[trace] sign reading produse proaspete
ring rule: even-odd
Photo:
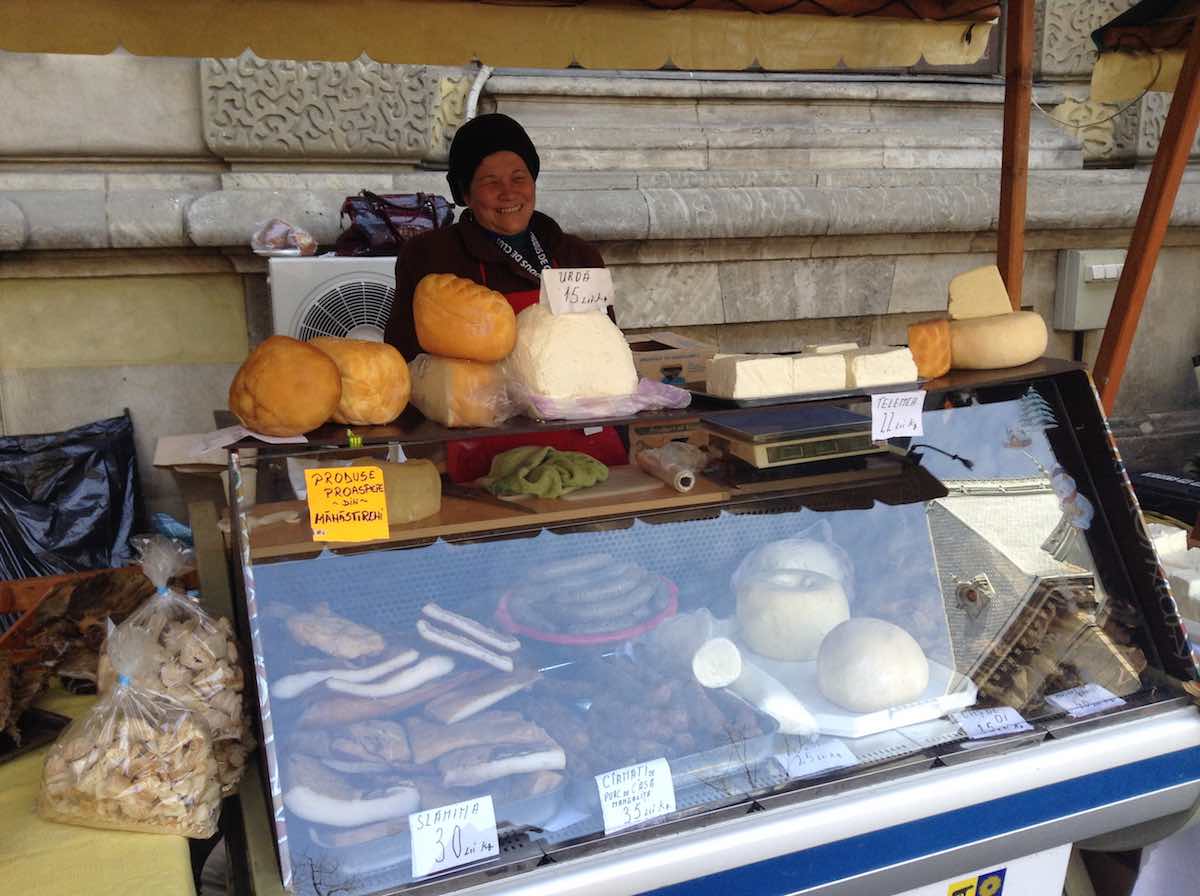
[[[608,305],[612,304],[613,288],[611,272],[604,268],[547,268],[542,271],[541,278],[540,303],[548,308],[555,315],[593,311],[603,312]]]
[[[386,539],[389,534],[384,480],[381,468],[370,466],[349,466],[345,467],[309,469],[305,471],[310,522],[314,541],[351,542]]]

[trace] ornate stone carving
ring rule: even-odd
[[[438,79],[433,105],[430,134],[431,149],[428,161],[445,161],[448,156],[449,146],[458,128],[464,120],[467,109],[467,100],[473,80],[472,76],[465,74],[447,75]]]
[[[1137,157],[1138,132],[1140,124],[1141,103],[1137,103],[1123,111],[1113,120],[1113,147],[1107,158],[1111,161],[1130,161]]]
[[[466,78],[460,70],[443,70],[422,66],[380,64],[364,56],[347,63],[260,59],[249,51],[235,59],[204,59],[201,70],[206,142],[212,151],[226,158],[255,158],[417,161],[445,154],[445,141],[461,119],[463,103],[455,101]]]
[[[1089,161],[1107,159],[1114,150],[1114,121],[1111,116],[1119,109],[1117,105],[1078,100],[1074,98],[1068,98],[1061,104],[1051,110],[1051,115],[1077,138],[1082,142],[1085,159]]]
[[[1091,32],[1115,16],[1133,6],[1136,0],[1043,0],[1041,17],[1040,52],[1040,73],[1047,77],[1089,77],[1096,58],[1096,52],[1091,37]]]

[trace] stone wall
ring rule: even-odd
[[[181,511],[171,479],[150,467],[154,440],[166,433],[207,430],[244,350],[271,332],[270,295],[264,262],[247,251],[254,224],[275,215],[304,227],[327,245],[337,235],[340,200],[356,190],[446,193],[443,168],[448,142],[472,103],[513,114],[527,125],[543,157],[538,206],[601,248],[615,275],[618,319],[627,330],[677,328],[731,351],[782,351],[815,341],[852,339],[868,345],[903,342],[907,323],[943,311],[949,277],[995,258],[1002,90],[987,80],[663,73],[620,77],[590,72],[493,72],[373,63],[267,62],[254,58],[198,60],[0,55],[0,90],[9,126],[0,138],[0,433],[52,431],[131,408],[137,428],[144,484],[152,507]],[[1037,113],[1033,122],[1025,290],[1027,305],[1050,317],[1060,249],[1126,247],[1146,182],[1118,129],[1067,129]],[[1200,403],[1189,370],[1200,329],[1200,306],[1189,297],[1200,267],[1200,177],[1188,174],[1117,407],[1130,445],[1151,445],[1156,462],[1173,463]],[[1094,14],[1085,4],[1045,0],[1039,22],[1040,106],[1086,124],[1087,33]],[[1050,352],[1068,358],[1075,350],[1073,334],[1053,333]],[[1156,133],[1146,124],[1136,152],[1150,152]],[[1085,358],[1095,354],[1099,334],[1084,339]],[[1090,168],[1100,159],[1128,163],[1125,168]],[[1138,109],[1163,104],[1153,93]]]

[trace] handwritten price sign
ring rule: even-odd
[[[601,803],[605,834],[609,834],[676,812],[676,798],[669,765],[665,757],[640,764],[615,770],[595,776]]]
[[[1074,718],[1080,718],[1125,705],[1125,701],[1101,686],[1093,683],[1087,684],[1047,696],[1045,701]]]
[[[986,709],[968,710],[952,714],[951,718],[957,722],[970,739],[974,740],[1032,731],[1032,726],[1026,722],[1013,707],[996,707]]]
[[[494,808],[491,796],[487,795],[471,800],[410,814],[409,821],[412,852],[412,874],[417,879],[464,865],[496,857],[499,853]]]
[[[595,311],[603,312],[612,302],[613,289],[611,272],[604,268],[550,268],[542,271],[541,280],[540,303],[547,306],[554,315]]]
[[[381,468],[368,466],[358,467],[345,467],[308,469],[305,474],[310,522],[314,541],[354,542],[388,538],[389,534],[384,480]]]
[[[923,435],[923,420],[922,416],[925,394],[921,389],[916,391],[889,393],[872,395],[872,439],[877,441],[897,437],[915,437]]]
[[[789,777],[793,779],[800,779],[814,776],[829,771],[853,766],[859,763],[858,757],[841,741],[828,738],[824,738],[812,743],[802,745],[782,757]]]

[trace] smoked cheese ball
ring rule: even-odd
[[[422,349],[434,355],[483,362],[495,362],[504,359],[513,349],[517,333],[516,316],[507,299],[501,294],[464,278],[449,274],[428,274],[418,283],[413,297],[413,311],[417,338]]]
[[[396,419],[408,404],[411,391],[411,379],[407,363],[396,348],[385,343],[362,340],[316,337],[310,343],[331,357],[339,369],[341,380],[341,399],[331,418],[336,422],[357,425],[371,425],[388,423]]]
[[[328,421],[337,408],[341,395],[341,376],[335,362],[326,354],[312,345],[286,336],[276,335],[268,338],[251,353],[236,373],[229,390],[229,408],[247,428],[255,432],[279,437],[301,435],[318,427]]]

